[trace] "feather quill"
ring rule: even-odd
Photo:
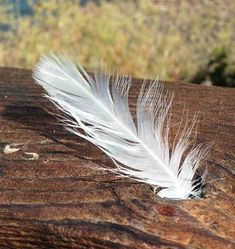
[[[189,137],[196,120],[194,120],[191,125],[186,125],[178,137],[177,141],[170,152],[169,143],[169,139],[170,121],[168,113],[172,103],[173,97],[172,93],[166,90],[162,84],[158,82],[152,82],[148,87],[144,83],[138,97],[136,107],[136,125],[131,114],[128,103],[128,94],[131,84],[131,78],[126,78],[117,76],[111,83],[111,76],[98,70],[92,77],[87,74],[80,64],[77,68],[70,59],[66,57],[58,57],[53,54],[49,56],[43,56],[35,68],[33,75],[35,81],[45,89],[48,97],[65,115],[62,120],[68,130],[96,145],[113,160],[116,167],[110,170],[118,174],[127,176],[134,179],[152,185],[156,191],[159,187],[158,196],[173,199],[178,199],[197,198],[201,196],[202,188],[202,182],[204,181],[205,173],[199,180],[195,178],[195,173],[201,161],[207,152],[207,148],[200,145],[194,147],[183,157],[189,146]]]

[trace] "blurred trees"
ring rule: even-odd
[[[37,1],[27,1],[32,10],[32,15],[20,15],[11,10],[11,5],[6,3],[0,6],[0,27],[6,28],[0,32],[0,65],[3,66],[32,68],[41,54],[52,50],[59,53],[79,54],[79,58],[86,67],[90,67],[97,58],[102,60],[109,68],[118,69],[119,73],[132,75],[136,77],[152,77],[159,75],[161,79],[166,80],[198,82],[208,80],[220,85],[235,86],[234,71],[234,60],[235,18],[235,2],[226,0],[214,0],[186,1],[140,0],[98,1],[98,5],[93,1],[81,6],[78,0],[59,1],[61,0]]]

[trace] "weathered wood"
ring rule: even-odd
[[[101,151],[91,144],[69,133],[50,115],[46,112],[44,108],[53,108],[46,98],[42,98],[42,89],[34,84],[29,70],[0,68],[0,180],[0,248],[156,248],[234,248],[234,197],[233,193],[234,169],[234,162],[235,90],[227,88],[207,87],[189,84],[182,84],[166,83],[167,87],[175,92],[174,107],[172,113],[174,122],[179,121],[184,107],[191,117],[196,111],[200,111],[200,122],[198,128],[198,142],[205,142],[214,141],[214,145],[207,161],[209,171],[203,199],[197,200],[173,201],[162,199],[154,195],[150,186],[126,179],[118,178],[114,175],[105,171],[95,170],[97,165],[108,167],[113,167],[112,163]],[[141,84],[141,80],[135,80],[131,92],[130,105],[134,107],[134,102]],[[17,142],[19,150],[13,153],[7,146]]]

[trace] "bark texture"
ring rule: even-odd
[[[199,200],[174,201],[158,198],[153,192],[150,186],[130,180],[118,177],[106,171],[95,170],[96,166],[113,167],[111,160],[93,145],[67,132],[46,109],[55,109],[46,98],[42,98],[42,89],[34,83],[31,77],[31,71],[11,68],[0,68],[0,248],[123,248],[132,249],[169,248],[235,248],[234,237],[235,224],[234,209],[234,150],[235,138],[234,134],[235,118],[235,89],[200,86],[189,84],[166,83],[166,87],[175,92],[174,106],[172,110],[173,122],[177,124],[181,119],[182,111],[187,110],[189,118],[193,116],[195,112],[199,112],[199,124],[197,128],[197,143],[215,141],[208,159],[199,168],[199,175],[207,165],[208,169],[208,176],[203,198]],[[135,102],[142,80],[135,80],[130,93],[130,106],[134,111]]]

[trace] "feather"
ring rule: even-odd
[[[149,86],[143,85],[137,100],[136,109],[136,123],[134,121],[129,108],[128,101],[128,94],[131,84],[131,78],[123,77],[118,76],[111,80],[111,76],[98,70],[94,74],[94,78],[87,74],[80,64],[76,67],[70,59],[64,56],[58,57],[53,54],[49,56],[43,56],[35,68],[33,76],[37,84],[41,85],[47,91],[47,97],[65,114],[61,120],[69,131],[89,141],[97,146],[112,159],[116,167],[110,170],[120,175],[127,176],[138,181],[150,184],[155,190],[160,189],[157,193],[158,196],[173,199],[200,198],[202,191],[202,187],[205,176],[205,174],[200,178],[195,179],[195,173],[207,151],[207,148],[200,145],[193,147],[188,153],[190,134],[195,123],[195,118],[191,125],[186,125],[181,133],[177,134],[177,141],[170,151],[169,142],[170,120],[168,113],[174,96],[164,88],[163,84],[156,81],[152,82]]]

